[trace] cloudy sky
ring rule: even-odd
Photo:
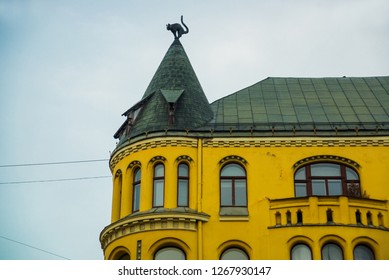
[[[124,120],[121,114],[140,100],[160,62],[173,40],[172,34],[165,29],[165,24],[177,22],[182,14],[191,32],[180,39],[210,102],[269,77],[389,76],[389,0],[362,0],[230,1],[172,1],[129,1],[69,0],[65,1],[33,0],[0,0],[0,259],[103,259],[98,239],[100,231],[110,222],[111,181],[107,158],[115,147],[113,135]],[[52,163],[86,161],[77,163],[57,164]],[[24,165],[22,164],[50,163],[45,165]]]

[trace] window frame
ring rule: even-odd
[[[164,246],[166,247],[161,247],[157,250],[155,252],[153,256],[153,260],[187,260],[187,256],[185,251],[182,249],[176,246]],[[159,253],[163,250],[167,250],[168,249],[173,249],[177,251],[181,251],[179,252],[183,254],[184,259],[158,259],[156,258],[158,253]]]
[[[244,259],[245,260],[250,260],[250,257],[248,253],[243,249],[239,247],[229,247],[225,249],[224,249],[220,255],[219,259],[222,260],[231,260],[229,259],[223,259],[223,255],[227,253],[229,252],[227,251],[230,251],[235,250],[241,252],[239,253],[243,253],[242,255],[246,256],[246,259]],[[243,260],[243,259],[237,259],[239,260]]]
[[[335,246],[340,249],[341,255],[341,259],[339,260],[344,260],[344,251],[342,247],[342,245],[341,247],[338,243],[332,242],[328,242],[324,244],[323,245],[321,248],[321,259],[324,260],[338,260],[336,259],[325,259],[324,257],[323,250],[328,246]]]
[[[347,165],[341,163],[328,161],[321,161],[317,162],[314,162],[301,166],[295,171],[294,176],[294,191],[295,197],[323,196],[340,196],[357,197],[361,197],[361,190],[360,177],[358,172],[353,168]],[[332,176],[330,175],[312,175],[312,166],[318,165],[321,164],[328,164],[338,166],[340,174]],[[330,186],[329,182],[332,181],[341,181],[341,194],[330,194]],[[324,182],[325,194],[313,194],[313,182],[318,181]],[[300,183],[300,189],[301,185],[305,185],[305,195],[297,195],[297,187]],[[348,179],[347,174],[348,168],[355,173],[358,179]],[[302,171],[305,177],[304,179],[296,179],[297,173]],[[355,189],[350,189],[352,185],[356,187],[357,192],[355,194]]]
[[[184,162],[180,162],[177,166],[177,206],[180,207],[189,207],[189,200],[190,194],[189,196],[190,184],[190,167],[188,163]],[[186,183],[186,190],[187,194],[185,200],[186,200],[185,203],[181,203],[180,200],[180,182],[182,181]],[[187,174],[186,176],[182,175],[180,175],[180,166],[186,166],[187,170]]]
[[[290,259],[293,260],[311,260],[313,259],[312,250],[310,246],[305,243],[295,243],[297,244],[293,245],[290,251]],[[297,259],[293,258],[293,251],[297,249],[297,247],[301,246],[299,247],[302,247],[303,246],[309,250],[310,254],[310,258],[308,259]]]
[[[363,244],[357,244],[353,249],[353,259],[356,260],[376,260],[375,253],[371,246],[370,246],[366,244],[362,243]],[[372,259],[368,259],[356,258],[356,250],[359,248],[363,248],[361,247],[368,249],[370,252],[373,258]]]
[[[223,165],[220,170],[219,179],[220,203],[220,207],[247,207],[248,203],[247,186],[247,172],[245,167],[240,164],[236,162],[230,162]],[[244,205],[236,205],[236,188],[235,184],[237,180],[244,180],[245,184],[245,198]],[[222,180],[231,180],[231,205],[227,204],[223,204],[222,199]],[[230,165],[236,165],[242,168],[244,172],[245,176],[222,176],[222,173],[225,168]]]
[[[133,173],[132,190],[132,211],[133,213],[141,211],[140,210],[140,201],[141,183],[141,174],[142,176],[141,168],[138,166],[137,165],[134,169]],[[139,180],[136,180],[137,175],[138,171],[140,173],[139,176]],[[137,208],[135,208],[136,202],[135,204],[137,198],[138,202],[137,200]],[[138,189],[137,191],[135,190]],[[137,193],[137,197],[136,195]]]
[[[152,206],[153,208],[164,207],[164,203],[165,181],[165,165],[161,162],[157,162],[153,167],[153,189]],[[161,204],[157,203],[159,200],[159,198],[157,202],[157,199],[156,194],[157,196],[156,187],[156,183],[158,182],[162,182],[162,202]],[[158,166],[162,166],[163,170],[163,175],[161,176],[156,176],[156,169]]]

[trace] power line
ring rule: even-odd
[[[46,250],[41,249],[31,245],[18,241],[2,236],[0,236],[0,238],[2,238],[9,241],[19,244],[24,246],[29,247],[36,250],[52,255],[63,259],[70,260],[70,259],[57,254],[51,252]]]
[[[93,177],[88,177],[70,178],[54,179],[40,180],[22,181],[1,182],[0,181],[0,185],[13,184],[21,184],[38,183],[57,182],[68,181],[87,180],[93,179],[110,178],[113,176],[91,176]]]
[[[92,162],[96,162],[107,161],[110,159],[91,159],[93,160],[88,160],[70,161],[55,162],[37,163],[30,163],[18,164],[14,164],[0,165],[0,168],[9,167],[15,167],[34,166],[51,165],[70,164],[85,163]]]

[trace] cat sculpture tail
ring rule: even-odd
[[[183,15],[181,15],[181,22],[183,26],[184,26],[186,30],[183,31],[181,35],[184,34],[185,34],[189,33],[189,29],[185,23],[183,21]]]

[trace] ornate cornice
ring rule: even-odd
[[[166,229],[178,230],[195,231],[197,230],[197,221],[207,222],[209,218],[209,215],[191,210],[192,211],[182,211],[171,209],[151,209],[154,211],[140,212],[133,214],[123,218],[118,221],[113,223],[105,228],[100,235],[100,241],[102,249],[104,249],[112,242],[119,238],[133,234],[143,232]]]
[[[132,154],[143,150],[147,150],[155,148],[166,147],[188,147],[197,148],[197,140],[195,139],[182,138],[168,139],[163,139],[159,138],[159,139],[148,140],[132,144],[124,148],[119,150],[112,155],[110,161],[110,166],[111,172],[118,162],[124,158]]]
[[[203,148],[233,148],[246,147],[250,148],[257,147],[385,147],[389,146],[389,137],[384,136],[385,137],[303,137],[297,138],[289,137],[281,138],[283,137],[275,138],[248,137],[236,138],[229,137],[221,138],[203,138]],[[113,170],[118,162],[129,155],[143,150],[147,150],[155,148],[168,147],[180,147],[197,148],[197,139],[178,137],[174,138],[160,138],[150,139],[134,143],[116,151],[111,155],[110,164],[111,171]]]
[[[359,138],[295,138],[252,138],[248,137],[246,138],[225,138],[221,139],[217,138],[209,139],[204,139],[203,147],[213,148],[251,147],[249,148],[256,147],[352,147],[389,146],[389,137]]]

